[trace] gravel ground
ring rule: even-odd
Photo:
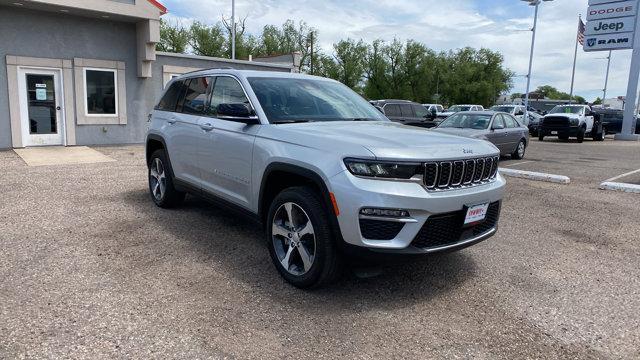
[[[302,291],[285,284],[272,266],[259,229],[247,221],[190,197],[180,209],[168,211],[155,207],[147,195],[143,150],[140,146],[96,148],[118,162],[74,166],[28,167],[12,152],[0,152],[0,358],[349,358],[368,359],[391,358],[640,358],[640,260],[638,211],[640,196],[596,190],[597,184],[623,167],[617,159],[572,164],[598,170],[591,177],[586,170],[560,166],[578,178],[569,186],[509,178],[498,236],[460,252],[429,257],[417,262],[386,267],[379,277],[363,279],[349,274],[332,286],[313,291]],[[639,150],[637,146],[584,142],[580,157],[610,158],[609,147],[620,147],[628,153]],[[579,144],[533,143],[527,155],[534,159],[575,149]],[[619,173],[639,168],[637,158]]]

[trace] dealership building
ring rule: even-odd
[[[184,73],[205,68],[225,67],[290,72],[297,68],[292,63],[235,60],[158,52],[155,45],[160,40],[159,17],[168,10],[156,0],[0,0],[0,148],[17,148],[44,145],[85,145],[139,143],[144,140],[147,117],[166,84],[171,78]]]

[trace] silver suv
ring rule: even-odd
[[[347,252],[421,254],[460,249],[488,238],[496,232],[505,180],[497,173],[499,150],[489,142],[436,133],[391,122],[363,98],[339,82],[301,74],[214,69],[186,74],[172,80],[152,114],[146,144],[149,184],[152,199],[160,208],[179,205],[187,192],[201,196],[250,216],[264,225],[267,244],[275,266],[287,281],[301,288],[317,286],[336,278]]]

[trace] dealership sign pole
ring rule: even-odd
[[[587,23],[585,32],[584,51],[606,51],[626,49],[633,49],[624,110],[623,124],[621,133],[616,135],[614,139],[623,140],[640,140],[640,136],[634,134],[636,113],[634,107],[640,72],[640,36],[637,35],[640,29],[640,21],[636,21],[638,4],[639,0],[621,1],[617,0],[589,0],[589,7],[587,11]]]

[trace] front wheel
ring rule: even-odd
[[[294,286],[301,288],[317,287],[332,281],[336,278],[340,270],[340,255],[336,246],[328,220],[328,212],[323,205],[318,193],[307,187],[293,187],[284,190],[277,195],[270,207],[266,227],[267,241],[272,261],[283,278]]]
[[[586,131],[584,127],[580,127],[578,130],[577,138],[577,142],[580,143],[582,143],[584,141],[585,133]]]
[[[598,126],[593,128],[592,131],[592,139],[595,141],[604,141],[605,139],[606,133],[604,127],[601,125]]]
[[[523,158],[524,158],[525,153],[526,149],[526,143],[524,139],[522,139],[518,144],[515,150],[511,155],[513,159],[519,160]]]
[[[544,135],[540,130],[538,133],[538,139],[539,141],[543,141],[544,139]]]

